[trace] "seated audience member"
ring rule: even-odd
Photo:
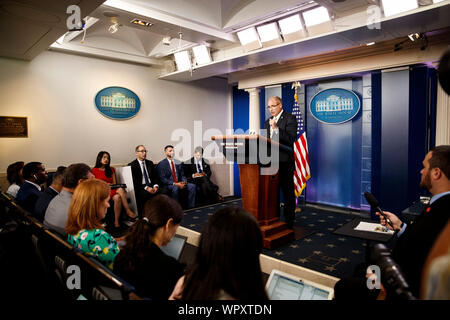
[[[157,182],[157,176],[155,167],[154,163],[150,160],[146,160],[147,152],[146,147],[142,145],[138,145],[135,149],[137,159],[136,159],[128,164],[131,168],[132,173],[133,183],[137,206],[138,214],[141,214],[143,208],[145,203],[150,199],[159,193],[159,186]]]
[[[187,178],[187,181],[196,185],[196,192],[198,203],[200,205],[213,203],[223,201],[223,199],[218,193],[219,187],[210,180],[212,173],[209,163],[206,159],[203,158],[203,148],[199,146],[195,148],[194,157],[184,163],[184,172]]]
[[[137,217],[135,213],[129,208],[126,193],[123,188],[111,189],[110,196],[114,203],[114,230],[118,232],[121,226],[119,221],[123,207],[125,209],[128,219],[132,221]],[[96,178],[104,181],[110,184],[116,184],[115,169],[112,167],[110,165],[111,158],[109,153],[105,151],[100,151],[97,157],[96,161],[95,166],[92,170],[92,172]]]
[[[41,189],[40,185],[44,183],[47,179],[47,173],[42,163],[38,162],[30,162],[25,165],[22,170],[23,174],[24,182],[18,191],[16,200],[19,205],[30,213],[33,213],[36,202],[41,194]]]
[[[393,226],[387,223],[385,218],[379,215],[381,224],[392,230],[396,230],[398,238],[392,250],[392,258],[399,266],[414,297],[419,298],[421,278],[425,262],[436,239],[448,222],[450,215],[450,146],[437,146],[429,151],[423,161],[423,168],[420,172],[421,176],[420,186],[433,194],[429,204],[419,216],[410,224],[403,222],[393,213],[387,211],[383,212],[390,220]],[[375,291],[367,289],[365,277],[355,277],[339,280],[335,286],[335,300],[340,300],[356,298],[361,299],[372,299],[377,296]],[[387,299],[395,298],[387,292]],[[359,288],[356,292],[355,288]]]
[[[53,176],[52,183],[44,192],[42,192],[39,198],[36,203],[33,216],[39,220],[39,221],[43,222],[46,210],[51,200],[62,191],[62,183],[63,175],[65,171],[66,167],[60,165],[57,170]]]
[[[116,258],[113,271],[136,288],[138,295],[155,300],[167,300],[174,288],[177,281],[184,273],[184,269],[183,265],[172,257],[165,254],[160,248],[167,245],[171,240],[180,224],[183,217],[183,212],[181,207],[177,202],[166,195],[158,195],[150,200],[145,204],[142,216],[131,228],[125,239],[126,243]]]
[[[60,193],[51,200],[45,213],[44,220],[44,225],[54,230],[63,235],[65,235],[65,228],[68,215],[68,211],[71,203],[73,194],[79,184],[84,180],[95,178],[91,171],[90,167],[87,164],[81,163],[69,165],[64,174],[62,183],[63,187]]]
[[[234,299],[245,300],[267,300],[268,298],[265,290],[259,257],[262,250],[262,235],[258,224],[255,218],[241,207],[228,207],[219,210],[210,218],[201,234],[199,245],[195,259],[185,276],[179,279],[170,299],[193,300],[230,300]]]
[[[68,242],[74,247],[79,249],[88,255],[94,256],[103,264],[107,267],[112,270],[115,258],[120,250],[116,241],[112,236],[103,229],[101,220],[105,217],[107,210],[110,206],[109,202],[110,196],[110,187],[106,182],[96,179],[90,179],[80,183],[74,192],[72,201],[69,208],[67,221],[65,229]]]
[[[10,185],[7,190],[6,193],[13,198],[17,198],[17,193],[22,185],[23,183],[22,170],[24,166],[25,163],[23,161],[19,161],[9,165],[7,169],[7,179],[10,184]]]
[[[184,175],[183,166],[181,162],[174,160],[174,150],[173,146],[169,145],[164,148],[166,158],[160,161],[156,167],[157,172],[161,183],[162,192],[167,194],[179,202],[180,202],[180,193],[183,193],[183,196],[187,196],[187,209],[195,207],[195,199],[196,189],[194,184],[187,182],[186,178]]]
[[[422,276],[421,295],[421,299],[432,300],[450,300],[450,219],[434,244],[432,250],[427,258]]]

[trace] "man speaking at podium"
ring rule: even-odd
[[[285,221],[289,229],[293,229],[295,209],[295,198],[293,178],[294,168],[295,168],[294,161],[293,145],[295,141],[297,133],[297,122],[295,116],[283,110],[282,105],[282,101],[280,97],[274,96],[269,98],[267,107],[271,115],[271,117],[265,121],[264,127],[270,139],[278,142],[289,148],[280,148],[279,151],[279,186],[283,193],[285,205],[284,206],[284,215]]]

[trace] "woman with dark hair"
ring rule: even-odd
[[[9,195],[14,198],[16,198],[18,190],[19,190],[21,185],[23,184],[24,180],[22,176],[22,170],[23,168],[25,163],[23,161],[19,161],[9,165],[7,169],[7,179],[10,184],[10,185],[6,192]]]
[[[112,167],[110,165],[111,158],[109,153],[105,151],[100,151],[97,156],[95,166],[92,171],[96,178],[104,181],[110,184],[116,184],[115,169]],[[114,211],[115,215],[114,224],[115,231],[121,227],[119,221],[122,210],[122,206],[125,209],[129,220],[134,221],[136,218],[136,214],[129,208],[127,200],[125,191],[121,188],[111,190],[110,196],[114,203]]]
[[[269,300],[265,291],[260,265],[259,257],[262,250],[262,238],[259,226],[255,218],[241,207],[227,207],[216,212],[209,220],[202,233],[195,261],[184,277],[180,278],[170,299],[193,300]]]
[[[115,258],[120,250],[116,241],[110,234],[103,230],[101,220],[105,217],[109,204],[110,187],[106,182],[96,179],[89,179],[80,183],[75,189],[68,213],[68,218],[65,229],[67,236],[67,240],[72,246],[81,250],[86,254],[94,256],[107,267],[112,270]]]
[[[177,281],[184,273],[184,266],[172,257],[165,254],[160,248],[167,245],[170,242],[182,220],[183,216],[183,212],[179,203],[166,195],[158,195],[146,202],[143,209],[142,218],[136,221],[130,229],[125,238],[126,244],[122,247],[120,252],[116,259],[114,267],[114,272],[135,287],[139,295],[156,300],[167,300]]]

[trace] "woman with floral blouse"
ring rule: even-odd
[[[68,219],[66,225],[66,232],[68,236],[68,243],[84,252],[85,254],[94,256],[107,267],[112,270],[115,258],[119,252],[118,244],[114,238],[103,229],[101,221],[104,218],[109,207],[110,191],[110,187],[106,182],[96,179],[89,179],[80,183],[75,190],[70,207],[69,206]]]

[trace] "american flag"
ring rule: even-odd
[[[306,181],[310,179],[310,172],[308,150],[307,144],[306,133],[304,129],[304,121],[301,114],[298,104],[297,88],[301,85],[298,82],[293,85],[295,88],[295,100],[292,113],[296,116],[297,120],[297,138],[294,144],[295,169],[293,178],[296,197],[299,197],[306,185]]]

